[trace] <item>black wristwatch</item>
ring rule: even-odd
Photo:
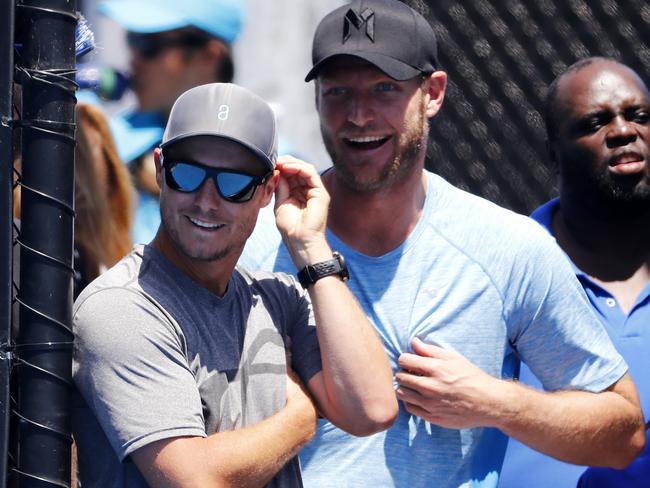
[[[311,265],[308,265],[298,272],[298,279],[303,288],[307,288],[308,286],[313,284],[321,278],[332,275],[339,275],[345,282],[349,277],[349,273],[343,257],[340,253],[335,251],[332,259]]]

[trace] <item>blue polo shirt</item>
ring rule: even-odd
[[[615,346],[628,363],[629,371],[638,389],[646,423],[650,417],[650,283],[646,284],[628,315],[623,312],[614,297],[571,263],[578,279],[582,285],[592,306],[603,323]],[[578,480],[586,468],[561,462],[530,449],[514,439],[510,439],[503,466],[500,483],[500,488],[549,488],[576,487]],[[634,487],[649,486],[650,482],[647,477],[643,476],[643,485],[637,473],[650,471],[650,448],[646,447],[644,452],[627,470],[602,469],[590,469],[583,482],[587,487],[617,486]],[[553,236],[552,217],[559,207],[559,199],[553,199],[535,210],[531,217],[543,226]],[[521,364],[520,381],[531,386],[542,389],[541,384],[526,365]],[[596,476],[600,482],[596,483]]]

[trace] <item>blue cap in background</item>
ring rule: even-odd
[[[111,18],[121,25],[128,31],[145,34],[161,32],[191,26],[198,28],[229,43],[233,43],[241,31],[244,13],[243,0],[109,0],[100,4],[98,8],[99,12]]]
[[[126,164],[159,145],[163,137],[165,122],[164,118],[157,112],[132,112],[114,116],[109,119],[109,124],[116,143],[117,150],[120,157]]]

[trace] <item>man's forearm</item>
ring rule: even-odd
[[[392,386],[392,372],[385,352],[374,330],[346,284],[337,276],[327,276],[310,285],[308,289],[315,316],[323,369],[309,380],[308,386],[322,413],[336,425],[355,435],[366,435],[388,427],[397,415],[397,402]],[[332,251],[327,242],[325,234],[329,196],[313,166],[290,157],[278,159],[280,175],[276,192],[276,223],[297,270],[332,258]]]
[[[132,454],[132,458],[150,486],[163,488],[196,486],[235,487],[258,487],[266,485],[299,451],[314,435],[316,426],[316,412],[313,406],[302,400],[287,403],[283,409],[272,416],[252,426],[231,431],[215,433],[205,438],[193,437],[167,439],[150,444]]]
[[[643,419],[633,383],[626,375],[608,391],[593,393],[578,391],[563,391],[551,393],[537,391],[517,383],[503,382],[501,407],[503,411],[495,416],[494,425],[510,436],[539,451],[563,461],[575,464],[621,468],[627,466],[645,446],[645,434]]]
[[[376,333],[345,283],[337,277],[325,277],[311,286],[309,291],[315,314],[323,367],[322,374],[315,377],[309,384],[323,414],[339,427],[355,435],[367,435],[389,427],[397,414],[397,403],[392,384],[392,372],[385,351]]]

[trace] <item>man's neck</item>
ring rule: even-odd
[[[228,257],[211,262],[194,260],[189,258],[181,252],[161,226],[158,231],[151,245],[176,268],[190,278],[195,282],[221,298],[225,293],[236,263],[236,258],[234,261]]]
[[[401,245],[416,226],[423,211],[426,191],[426,177],[420,165],[391,186],[376,192],[359,192],[351,189],[338,178],[335,168],[328,171],[323,178],[324,183],[331,196],[331,202],[328,220],[328,227],[335,235],[349,246],[364,254],[371,256],[381,256]]]
[[[581,205],[579,199],[565,198],[563,194],[559,210],[553,215],[552,226],[559,245],[580,269],[613,295],[619,302],[625,312],[630,310],[639,294],[650,280],[650,213],[630,216],[613,216],[604,212],[599,212],[596,207]]]
[[[559,230],[565,229],[568,237],[578,249],[585,253],[600,255],[609,254],[615,254],[624,259],[640,255],[648,255],[650,251],[650,206],[642,211],[641,205],[632,207],[628,210],[614,209],[612,204],[605,202],[599,202],[584,196],[567,192],[562,192],[560,200],[560,208],[553,221],[554,226],[560,216],[562,226]]]

